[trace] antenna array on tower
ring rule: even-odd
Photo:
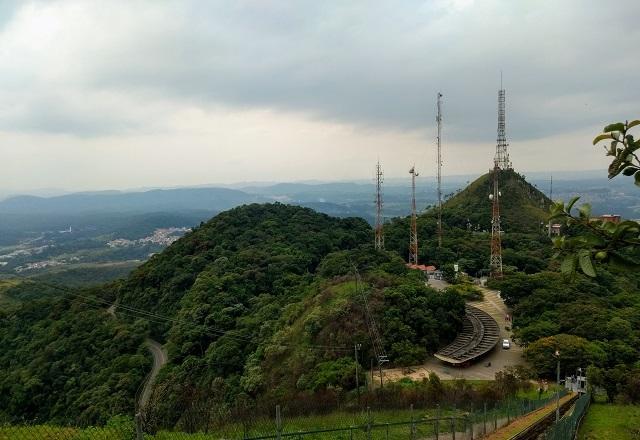
[[[383,172],[379,161],[378,160],[376,167],[376,212],[375,235],[375,248],[379,250],[384,249],[384,239],[383,224],[384,222],[382,210],[383,207],[382,194]]]
[[[437,114],[436,118],[437,126],[437,186],[438,208],[437,233],[438,239],[438,247],[442,247],[442,192],[441,183],[442,179],[441,172],[442,165],[441,150],[441,136],[442,122],[441,103],[442,93],[437,93]]]
[[[498,94],[498,127],[497,134],[498,132],[497,140],[496,153],[494,159],[500,169],[504,170],[512,168],[507,148],[508,144],[506,140],[505,105],[505,90],[501,88]]]

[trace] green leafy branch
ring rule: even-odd
[[[635,152],[640,148],[640,140],[634,140],[634,136],[628,133],[631,128],[640,125],[640,120],[634,120],[634,121],[622,123],[622,122],[611,124],[605,127],[602,134],[598,135],[593,141],[593,145],[610,140],[609,146],[604,146],[607,156],[615,157],[608,168],[608,176],[610,180],[621,173],[627,176],[634,176],[635,184],[640,186],[640,160]]]
[[[629,250],[636,249],[640,246],[640,226],[638,222],[627,220],[619,223],[609,222],[591,218],[591,205],[585,204],[579,205],[575,216],[572,212],[579,197],[574,197],[566,205],[561,201],[554,203],[550,209],[550,221],[563,221],[570,228],[577,231],[576,235],[556,237],[552,242],[557,252],[553,258],[563,257],[560,268],[563,273],[572,274],[578,269],[587,276],[593,277],[597,276],[595,263],[607,263],[627,270],[640,268],[640,264],[628,256]],[[593,140],[593,145],[610,139],[610,145],[605,147],[606,155],[614,157],[608,169],[608,175],[610,179],[619,175],[634,176],[635,185],[640,186],[640,160],[636,152],[640,149],[640,140],[634,140],[634,136],[628,133],[631,128],[640,125],[640,120],[607,125],[602,133]]]
[[[578,268],[586,275],[592,277],[597,276],[594,262],[607,263],[625,269],[634,269],[640,267],[637,263],[625,254],[628,249],[640,246],[640,224],[629,220],[618,223],[608,222],[598,219],[591,218],[591,206],[586,203],[577,208],[576,216],[572,213],[573,207],[580,197],[573,197],[566,206],[562,201],[553,204],[551,208],[550,221],[563,221],[568,227],[577,229],[578,233],[573,236],[562,236],[554,238],[553,245],[557,252],[555,258],[564,257],[560,267],[562,273],[574,273]]]

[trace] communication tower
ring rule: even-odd
[[[508,150],[507,151],[508,144],[506,140],[505,124],[505,91],[502,87],[502,79],[501,82],[501,88],[498,94],[498,121],[496,153],[494,159],[500,169],[504,170],[511,169],[512,165],[510,161]]]
[[[375,235],[375,248],[379,250],[384,249],[384,243],[383,222],[384,222],[382,210],[383,207],[382,192],[383,174],[379,159],[376,165],[376,212]]]
[[[503,274],[501,250],[501,233],[500,210],[499,200],[501,196],[501,193],[499,189],[499,175],[500,169],[497,160],[494,161],[493,178],[493,193],[488,197],[492,202],[491,240],[490,273],[491,278],[502,278]]]
[[[442,118],[441,107],[443,94],[439,93],[437,95],[437,114],[436,118],[437,126],[437,185],[438,207],[437,233],[438,237],[438,247],[442,247],[442,192],[441,183],[442,179],[441,172],[442,165],[441,150],[441,140]]]
[[[418,250],[417,227],[417,213],[416,209],[415,186],[415,178],[419,175],[416,171],[414,165],[409,171],[412,177],[412,203],[411,224],[409,248],[409,264],[418,264]]]

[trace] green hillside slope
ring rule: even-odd
[[[457,262],[462,270],[474,276],[488,269],[490,246],[490,228],[492,212],[492,205],[488,196],[492,193],[493,183],[493,171],[480,177],[448,200],[443,205],[443,246],[438,248],[437,235],[437,213],[433,207],[419,215],[417,222],[419,246],[419,262],[444,267]],[[512,170],[500,171],[501,205],[501,216],[503,255],[503,264],[528,273],[532,273],[548,268],[552,247],[544,229],[550,200],[520,175]],[[386,248],[397,252],[406,259],[408,254],[409,218],[396,218],[385,226],[385,240]]]
[[[523,176],[512,170],[504,170],[499,172],[499,187],[502,195],[500,200],[501,226],[505,232],[534,232],[540,230],[540,222],[546,220],[551,200],[534,186],[527,182]],[[488,196],[493,193],[494,172],[492,171],[483,175],[445,202],[443,207],[444,219],[451,226],[466,227],[469,223],[473,228],[489,230],[492,213],[492,204]]]

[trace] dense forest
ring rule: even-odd
[[[101,423],[118,414],[132,413],[136,392],[151,364],[143,346],[144,337],[151,337],[166,346],[170,361],[160,370],[151,399],[153,412],[147,416],[166,425],[180,424],[196,408],[232,408],[286,401],[293,402],[339,398],[355,389],[356,366],[362,379],[374,354],[367,329],[366,316],[376,319],[391,366],[416,365],[454,338],[460,328],[464,311],[465,287],[437,292],[425,286],[423,274],[405,268],[408,220],[399,217],[385,225],[386,252],[372,249],[373,230],[362,218],[333,218],[306,208],[278,204],[246,205],[220,214],[198,227],[133,271],[127,279],[94,288],[59,290],[40,280],[4,281],[0,286],[0,343],[0,421],[43,420]],[[550,201],[515,172],[507,172],[503,181],[503,256],[506,278],[493,283],[513,309],[515,338],[527,347],[525,354],[537,376],[554,377],[554,351],[560,348],[563,373],[571,374],[579,367],[589,367],[594,383],[605,388],[611,399],[640,401],[640,302],[638,274],[603,264],[596,277],[560,273],[551,241],[542,229]],[[450,282],[467,282],[468,276],[453,277],[453,263],[470,276],[486,274],[488,267],[488,192],[492,177],[489,173],[449,200],[444,207],[445,232],[442,249],[436,246],[436,216],[432,208],[419,216],[420,261],[441,266]],[[106,307],[118,301],[117,317],[107,314]],[[360,346],[358,366],[354,359],[354,346]],[[567,235],[581,233],[568,226]]]

